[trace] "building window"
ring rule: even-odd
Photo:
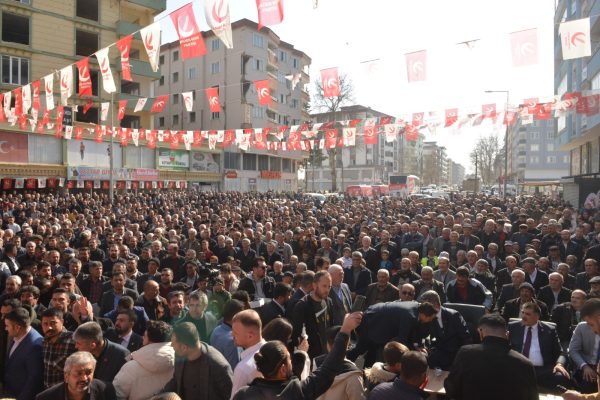
[[[220,46],[220,40],[218,39],[213,39],[211,42],[211,47],[212,51],[214,51],[219,50]]]
[[[188,79],[192,80],[197,78],[197,69],[196,67],[192,67],[188,69]]]
[[[6,12],[2,12],[2,41],[6,42],[17,43],[25,45],[30,45],[30,18]]]
[[[254,106],[252,112],[253,118],[262,119],[264,118],[264,110],[262,107],[256,106]]]
[[[179,94],[173,94],[172,97],[172,103],[174,104],[178,104],[179,102]]]
[[[255,58],[252,64],[255,71],[259,71],[263,72],[265,68],[265,61],[259,58]]]
[[[224,152],[224,168],[227,169],[239,169],[240,167],[240,155],[239,153],[227,152],[228,151]]]
[[[179,74],[178,72],[174,72],[172,75],[172,82],[174,83],[178,82],[179,78]]]
[[[293,68],[298,69],[299,69],[299,64],[298,59],[294,57],[293,59],[292,57],[292,62]]]
[[[546,146],[547,151],[554,151],[554,143],[547,143]]]
[[[195,123],[196,121],[196,112],[190,112],[189,115],[189,122],[191,123]]]
[[[89,32],[86,31],[76,30],[76,55],[83,56],[88,56],[98,50],[98,41],[99,37],[97,33]]]
[[[555,164],[556,162],[556,156],[547,156],[546,162],[549,164]]]
[[[98,122],[98,116],[99,116],[97,107],[93,107],[87,110],[87,111],[84,115],[83,111],[83,107],[79,107],[75,115],[75,121],[80,122],[97,124]]]
[[[244,155],[243,153],[243,170],[252,171],[256,171],[257,163],[256,159],[256,155],[254,154],[245,153]]]
[[[17,85],[23,85],[29,83],[29,69],[30,63],[29,59],[5,55],[2,55],[2,83]]]
[[[220,119],[220,112],[212,112],[211,115],[211,119],[213,120]]]
[[[174,125],[174,126],[179,124],[179,114],[178,116],[177,114],[172,116],[172,125]]]
[[[264,48],[264,38],[260,35],[256,33],[254,33],[253,36],[253,46],[259,48]]]
[[[135,116],[126,115],[123,119],[120,124],[121,127],[136,129],[138,129],[141,127],[140,118],[141,117]]]
[[[161,76],[159,80],[159,86],[163,86],[164,84],[164,76]]]
[[[281,158],[275,157],[271,157],[270,160],[270,171],[281,171]]]
[[[178,61],[179,59],[179,51],[177,50],[173,52],[173,61]]]
[[[535,152],[539,151],[539,144],[531,144],[530,147],[530,151]]]
[[[288,55],[287,52],[283,51],[280,51],[279,54],[279,61],[282,62],[286,63],[288,59]]]
[[[164,65],[165,59],[164,55],[160,55],[159,58],[159,63],[160,65]]]
[[[530,163],[535,164],[539,163],[539,156],[530,156]]]
[[[211,74],[218,74],[220,71],[220,62],[215,62],[211,64]]]
[[[292,163],[290,159],[285,158],[283,159],[282,160],[282,171],[291,173],[292,171]]]
[[[121,92],[124,93],[135,96],[140,96],[140,83],[136,82],[131,82],[123,80],[121,82]],[[75,74],[76,78],[78,77],[78,74]],[[97,71],[93,71],[96,72],[96,79],[97,77]],[[92,80],[93,82],[93,77]]]
[[[258,169],[261,171],[265,171],[269,170],[269,163],[268,156],[266,155],[258,155]]]
[[[292,99],[291,108],[295,108],[294,109],[298,108],[298,100],[296,99]]]
[[[163,117],[159,117],[159,123],[158,121],[159,127],[164,127],[165,123],[165,118]]]
[[[532,139],[536,140],[540,138],[540,133],[538,132],[531,132],[530,135],[531,139]]]
[[[77,0],[76,5],[76,16],[78,17],[95,21],[99,21],[99,0]]]

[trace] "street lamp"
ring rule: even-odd
[[[508,165],[508,128],[509,130],[508,124],[505,124],[504,152],[504,169],[503,192],[503,197],[506,198],[507,194],[507,187]],[[486,90],[485,93],[506,93],[506,99],[505,112],[509,111],[508,110],[509,102],[509,90]]]

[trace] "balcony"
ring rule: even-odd
[[[122,20],[117,21],[116,29],[117,35],[121,37],[129,35],[133,33],[134,32],[136,32],[142,28],[142,26],[137,24]],[[138,32],[135,36],[136,40],[137,39],[141,38]]]
[[[269,66],[274,66],[276,69],[278,65],[278,60],[275,51],[274,51],[269,48],[267,51],[268,57],[267,56]]]
[[[164,11],[166,8],[166,0],[127,0],[128,3],[131,3],[141,7],[148,8],[154,10],[158,13]]]
[[[159,79],[161,75],[159,70],[156,72],[153,71],[149,63],[149,62],[134,59],[130,59],[130,63],[131,69],[132,74],[137,75],[148,77],[154,79]],[[120,72],[121,69],[121,63],[117,63],[117,68]]]

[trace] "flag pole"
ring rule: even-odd
[[[114,197],[114,176],[113,171],[114,163],[113,158],[114,148],[113,144],[114,142],[113,138],[114,122],[114,91],[111,95],[111,102],[110,106],[111,114],[111,130],[110,134],[109,157],[109,181],[110,179],[109,188],[109,199],[112,208]]]

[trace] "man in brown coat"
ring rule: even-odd
[[[390,278],[388,270],[384,269],[380,269],[377,273],[377,282],[369,285],[366,291],[366,307],[378,303],[394,301],[399,299],[399,289],[389,282]]]

